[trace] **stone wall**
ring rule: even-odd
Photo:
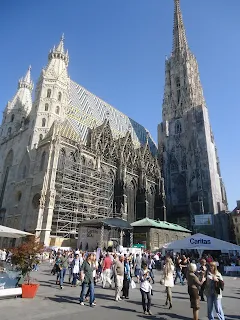
[[[139,228],[134,228],[133,234],[142,234],[146,233],[146,246],[148,250],[157,250],[162,247],[165,244],[176,240],[180,240],[190,236],[190,233],[186,232],[182,232],[171,230],[160,229],[156,228],[142,227],[137,227]]]

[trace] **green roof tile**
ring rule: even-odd
[[[172,230],[186,232],[191,233],[191,231],[179,225],[172,223],[171,223],[164,221],[159,221],[147,218],[144,218],[144,219],[134,222],[130,225],[133,227],[154,227],[163,229],[167,229]]]

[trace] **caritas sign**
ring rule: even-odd
[[[211,240],[207,240],[202,238],[198,239],[194,238],[190,238],[189,240],[192,245],[196,245],[201,244],[207,245],[205,244],[211,245]]]

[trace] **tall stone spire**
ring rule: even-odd
[[[173,54],[177,54],[179,52],[183,52],[188,50],[188,46],[185,29],[184,25],[181,11],[180,6],[180,0],[174,0],[174,17],[173,36],[173,43],[172,52]]]
[[[182,17],[179,0],[174,0],[174,12],[173,43],[172,54],[165,62],[165,83],[164,96],[162,110],[162,122],[158,128],[158,139],[163,165],[163,176],[165,181],[166,193],[166,200],[168,219],[181,225],[192,228],[192,215],[206,213],[216,213],[227,209],[227,202],[218,159],[207,108],[200,79],[197,61],[193,53],[189,49]]]

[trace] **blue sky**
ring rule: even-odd
[[[26,72],[28,65],[32,64],[32,74],[35,84],[42,67],[46,65],[49,49],[59,42],[61,34],[65,33],[65,47],[69,49],[70,58],[69,73],[71,78],[148,128],[157,142],[157,125],[161,120],[161,111],[164,83],[164,70],[165,56],[170,54],[172,45],[173,0],[83,0],[59,1],[2,0],[0,4],[0,39],[1,43],[0,60],[0,89],[0,112],[4,109],[7,102],[15,94],[18,79]],[[240,198],[238,182],[240,175],[239,121],[240,113],[239,101],[240,39],[240,0],[227,1],[221,0],[182,0],[181,5],[189,46],[196,56],[198,61],[201,79],[221,163],[222,175],[226,186],[230,209],[235,208],[235,201]]]

